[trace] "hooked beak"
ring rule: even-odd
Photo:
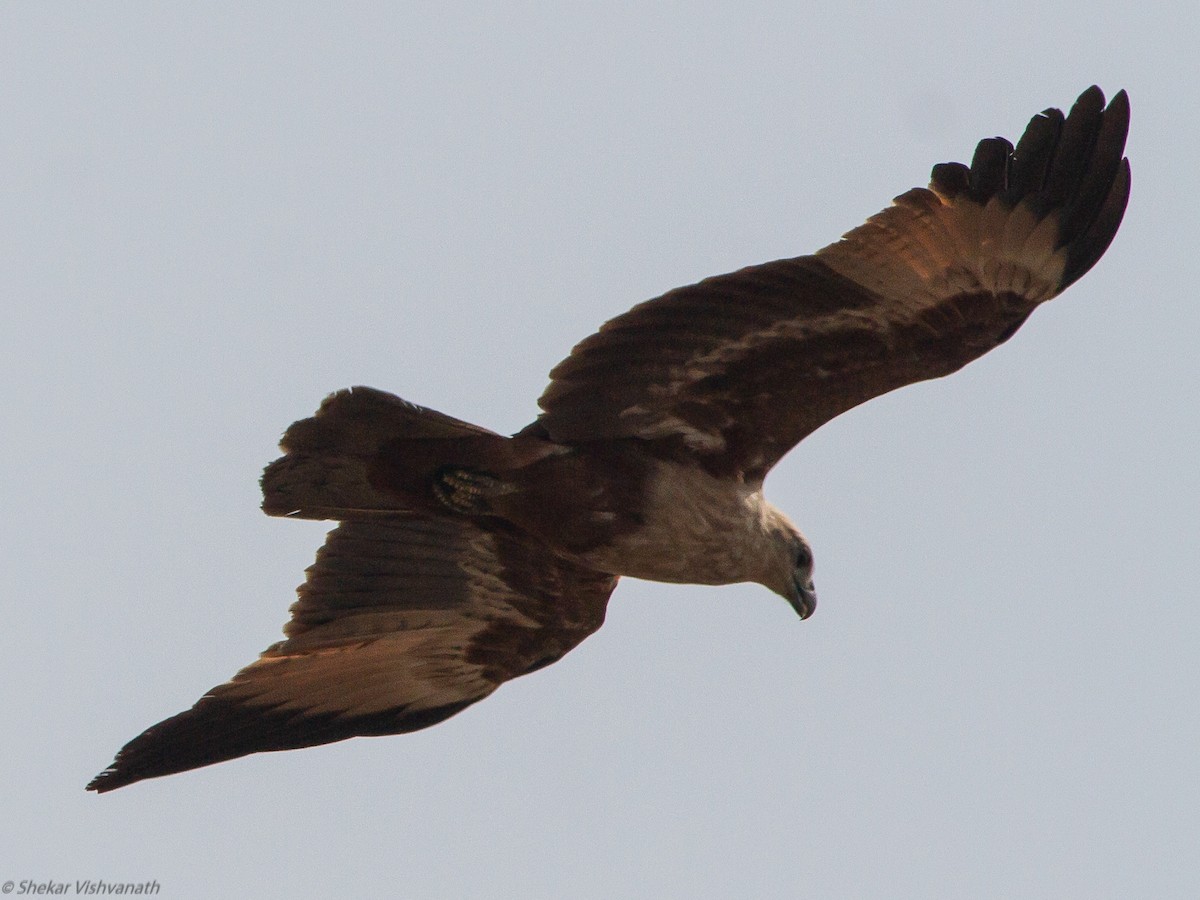
[[[793,583],[793,590],[788,599],[802,621],[812,615],[816,608],[817,598],[812,581],[802,584],[796,579]]]

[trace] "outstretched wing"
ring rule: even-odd
[[[951,373],[1011,337],[1036,306],[1061,292],[1095,264],[1116,234],[1128,197],[1131,173],[1123,152],[1129,117],[1127,96],[1119,92],[1107,107],[1099,87],[1084,91],[1067,117],[1053,108],[1033,118],[1016,148],[1001,137],[980,141],[971,166],[954,163],[934,167],[930,189],[914,189],[896,198],[893,205],[815,255],[767,263],[677,289],[614,318],[581,344],[551,372],[551,383],[539,402],[545,413],[530,427],[562,443],[633,437],[656,443],[662,452],[690,454],[716,473],[759,480],[796,443],[839,413],[903,385]]]
[[[87,788],[104,792],[144,779],[196,768],[256,752],[312,746],[354,737],[415,731],[439,722],[492,693],[501,683],[555,661],[602,625],[608,599],[618,579],[577,566],[529,538],[504,529],[484,530],[465,519],[391,516],[342,523],[330,533],[299,592],[284,639],[227,682],[212,689],[191,708],[148,729],[124,747]]]

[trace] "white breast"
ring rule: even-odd
[[[658,461],[647,482],[643,527],[583,556],[586,562],[598,569],[650,580],[679,583],[718,584],[760,580],[774,544],[768,529],[771,514],[779,515],[762,499],[761,486],[750,486],[727,479],[715,478],[698,467]]]

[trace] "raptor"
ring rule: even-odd
[[[1001,137],[981,140],[970,164],[935,165],[929,187],[908,190],[881,212],[815,254],[758,265],[670,291],[609,321],[552,370],[536,421],[509,438],[370,388],[350,388],[328,396],[314,416],[292,424],[261,480],[266,514],[336,521],[299,591],[281,641],[188,709],[135,737],[87,787],[100,792],[254,753],[317,745],[359,736],[410,732],[440,722],[489,695],[506,681],[553,663],[599,628],[620,575],[675,583],[760,583],[785,599],[803,619],[816,608],[811,547],[795,526],[762,496],[764,476],[800,440],[844,411],[901,386],[950,374],[1010,338],[1040,304],[1056,296],[1094,266],[1116,234],[1128,201],[1131,169],[1123,156],[1130,111],[1124,91],[1107,103],[1099,87],[1090,87],[1066,115],[1051,108],[1033,118],[1015,147]]]

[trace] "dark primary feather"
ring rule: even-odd
[[[1034,117],[1015,148],[1001,137],[981,141],[970,167],[954,162],[933,167],[930,189],[915,189],[895,199],[895,204],[817,254],[755,266],[672,291],[618,316],[582,342],[552,372],[536,429],[565,443],[639,437],[663,453],[691,455],[715,473],[758,480],[796,443],[831,418],[875,396],[913,382],[948,374],[1009,338],[1038,304],[1056,295],[1094,265],[1117,232],[1129,193],[1129,165],[1122,156],[1129,118],[1128,100],[1122,91],[1106,107],[1099,88],[1085,90],[1067,117],[1052,109]]]
[[[123,747],[112,764],[87,786],[102,793],[144,779],[187,770],[257,752],[312,746],[356,736],[394,734],[421,729],[441,721],[491,693],[505,681],[555,661],[600,626],[616,578],[587,570],[557,555],[542,544],[499,525],[487,531],[463,519],[393,516],[345,522],[331,531],[294,603],[284,639],[227,682],[212,689],[192,708],[154,726]]]

